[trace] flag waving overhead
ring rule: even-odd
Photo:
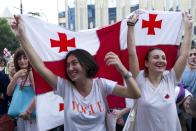
[[[68,51],[73,49],[78,48],[84,49],[91,53],[94,57],[99,66],[99,71],[97,76],[107,78],[116,81],[121,85],[123,81],[120,74],[115,69],[115,67],[110,67],[105,65],[104,59],[106,52],[112,51],[116,53],[120,58],[125,66],[128,67],[127,39],[127,28],[126,19],[114,24],[100,29],[94,30],[89,30],[81,32],[75,32],[67,30],[59,26],[50,24],[42,21],[36,18],[27,16],[21,16],[24,22],[27,35],[30,40],[33,47],[44,62],[47,67],[56,74],[62,77],[66,77],[64,59]],[[182,15],[178,12],[168,12],[150,11],[146,11],[139,15],[139,20],[135,26],[135,42],[137,47],[137,51],[141,68],[145,67],[144,66],[144,59],[145,53],[147,49],[153,46],[157,46],[161,48],[165,51],[168,63],[168,69],[172,67],[176,59],[177,51],[181,36]],[[51,94],[46,94],[47,97],[40,97],[41,95],[37,96],[37,116],[39,121],[38,124],[45,122],[43,129],[48,129],[52,127],[56,126],[63,123],[55,121],[58,117],[54,118],[57,112],[62,113],[62,100],[58,100],[55,106],[50,106],[46,105],[45,107],[50,108],[58,107],[60,108],[55,110],[56,112],[52,114],[52,111],[49,110],[44,116],[40,117],[39,113],[40,114],[45,112],[43,105],[47,99]],[[48,84],[35,71],[34,74],[36,94],[40,94],[45,93],[52,90],[51,89]],[[119,97],[109,96],[108,98],[109,106],[112,108],[120,108],[125,107],[125,103],[123,99]],[[43,119],[47,119],[47,120],[47,124]],[[54,120],[51,123],[48,120]],[[46,128],[48,123],[49,128]],[[54,97],[54,102],[56,99]],[[66,104],[65,107],[66,110]],[[63,122],[63,116],[62,119]]]
[[[144,69],[144,58],[146,53],[149,48],[153,47],[157,47],[161,48],[165,52],[168,64],[167,65],[167,69],[170,69],[174,64],[177,56],[178,46],[180,44],[182,31],[182,16],[181,12],[172,12],[166,11],[168,12],[158,11],[142,11],[143,13],[139,15],[139,19],[136,25],[135,26],[135,32],[134,30],[135,36],[135,41],[137,53],[139,60],[140,65],[140,69]],[[126,20],[123,20],[121,25],[121,29],[120,40],[121,49],[126,49],[127,45],[126,46],[127,38],[126,39],[127,31],[127,25]],[[124,52],[123,57],[127,55],[127,54],[128,53]],[[125,62],[127,61],[126,59]]]

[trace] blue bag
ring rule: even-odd
[[[21,91],[20,86],[16,85],[13,95],[12,100],[10,106],[8,110],[8,115],[12,116],[13,117],[18,117],[21,113],[25,112],[28,107],[32,101],[33,97],[34,99],[35,94],[34,90],[32,86],[24,86],[24,87]],[[35,111],[34,109],[31,115],[31,117],[36,117],[35,112]]]

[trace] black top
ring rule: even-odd
[[[7,75],[2,72],[0,72],[0,116],[4,114],[7,114],[8,108],[8,103],[10,99],[11,98],[7,96],[7,87],[10,81],[8,75]]]

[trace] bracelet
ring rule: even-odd
[[[127,26],[135,26],[136,22],[137,24],[138,18],[134,23],[130,21],[127,21]]]
[[[135,23],[128,21],[127,22],[127,26],[135,26]]]
[[[124,75],[124,79],[127,80],[131,77],[132,77],[132,73],[129,71]]]

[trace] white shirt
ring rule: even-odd
[[[64,101],[64,114],[65,119],[64,130],[67,131],[106,131],[105,121],[106,107],[102,97],[100,88],[99,87],[96,79],[93,79],[93,85],[91,90],[88,96],[84,97],[80,94],[74,86],[68,81],[62,78],[58,77],[57,87],[57,91],[55,93],[63,97]],[[103,86],[103,91],[107,94],[111,94],[116,84],[116,82],[109,80],[101,78],[101,79]]]
[[[168,73],[164,74],[164,75],[158,87],[154,87],[152,83],[150,82],[148,78],[144,77],[144,71],[141,71],[137,77],[136,80],[141,90],[141,96],[138,100],[138,105],[137,109],[136,122],[135,131],[181,131],[181,128],[177,114],[175,99],[175,93],[176,79],[175,72],[173,69]]]

